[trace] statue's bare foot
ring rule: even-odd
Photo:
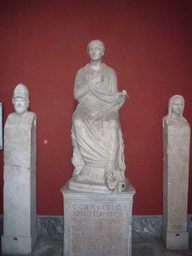
[[[107,175],[106,178],[106,182],[108,189],[113,190],[115,189],[118,183],[118,182],[111,173],[110,175]]]

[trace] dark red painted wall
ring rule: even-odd
[[[184,115],[192,127],[192,15],[192,1],[158,0],[154,1],[120,0],[84,0],[34,1],[2,0],[0,8],[0,40],[1,50],[0,73],[0,100],[4,105],[4,122],[13,110],[11,101],[13,90],[18,83],[22,82],[27,86],[30,92],[30,110],[37,113],[38,119],[37,144],[37,215],[63,215],[63,209],[62,195],[60,189],[71,176],[74,168],[71,163],[72,149],[70,134],[71,122],[71,117],[76,105],[73,95],[73,84],[77,70],[89,61],[86,51],[87,43],[95,38],[103,41],[106,47],[106,53],[102,61],[116,70],[118,78],[119,90],[126,89],[130,97],[120,111],[120,117],[125,145],[126,174],[137,191],[134,200],[133,215],[157,215],[162,214],[162,119],[167,113],[167,106],[169,98],[176,93],[184,96],[186,103]],[[3,199],[3,153],[1,150],[0,155],[0,197],[1,206],[0,213],[3,213],[2,203]],[[189,213],[192,213],[192,163],[190,169],[189,204]]]

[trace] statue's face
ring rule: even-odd
[[[29,104],[29,100],[25,98],[19,97],[15,97],[17,98],[13,98],[13,102],[15,111],[18,115],[21,115],[28,111]]]
[[[90,58],[90,60],[95,61],[100,60],[104,54],[104,52],[101,46],[98,42],[93,42],[95,43],[92,43],[89,45],[88,54]]]
[[[181,114],[183,111],[184,106],[184,102],[183,102],[182,98],[178,97],[179,98],[175,98],[172,103],[171,109],[173,113],[177,114]]]

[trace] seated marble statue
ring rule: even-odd
[[[91,61],[84,67],[79,70],[76,75],[74,89],[74,98],[78,101],[78,105],[72,117],[72,133],[73,155],[72,162],[75,168],[72,176],[76,176],[78,181],[85,182],[104,183],[110,190],[114,190],[119,182],[123,182],[125,179],[124,146],[118,111],[123,105],[127,96],[127,91],[118,92],[116,72],[101,61],[105,51],[104,45],[100,40],[95,40],[88,43],[87,51]]]

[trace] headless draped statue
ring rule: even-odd
[[[74,89],[74,97],[78,102],[77,107],[72,117],[72,135],[73,153],[72,162],[75,168],[73,174],[77,182],[84,184],[104,184],[109,190],[113,190],[117,187],[118,183],[123,183],[125,180],[124,146],[118,111],[123,105],[127,96],[127,91],[118,92],[116,72],[101,61],[101,59],[104,54],[105,49],[103,43],[97,39],[88,43],[87,51],[91,61],[84,67],[79,70],[76,75]]]

